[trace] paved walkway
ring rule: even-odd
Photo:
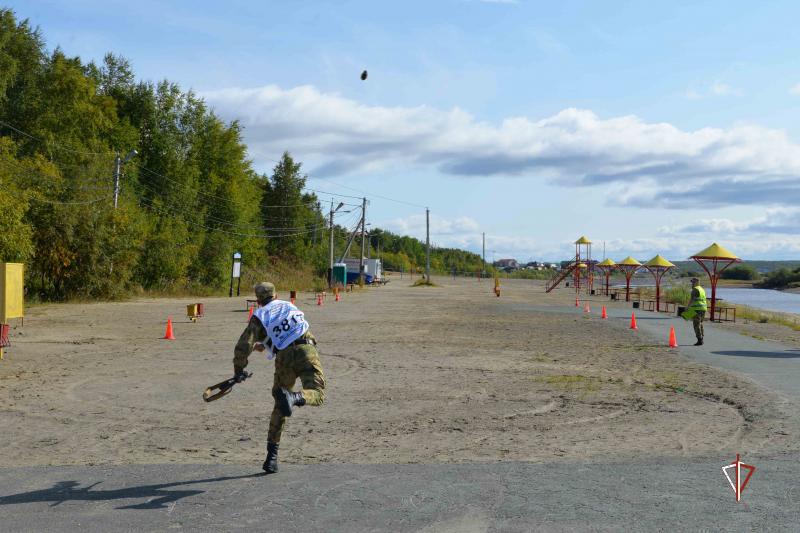
[[[795,531],[800,521],[800,493],[796,455],[758,460],[758,471],[745,492],[744,503],[737,503],[722,474],[720,460],[672,460],[649,463],[601,464],[560,464],[500,463],[481,465],[328,465],[288,466],[275,476],[253,475],[253,469],[243,466],[153,465],[29,468],[4,470],[0,476],[0,528],[4,531],[239,531],[382,531],[473,532],[496,531],[698,531]]]
[[[689,359],[738,373],[769,389],[793,400],[800,401],[800,350],[776,343],[753,338],[713,324],[705,323],[705,345],[693,346],[696,341],[692,323],[670,314],[649,312],[618,307],[607,307],[609,321],[623,329],[629,327],[632,311],[636,312],[638,331],[630,334],[646,335],[655,342],[667,344],[670,326],[675,326],[680,353]],[[516,311],[528,311],[583,315],[583,301],[581,307],[567,306],[540,306],[515,305],[511,308]],[[602,301],[592,301],[590,317],[600,320]]]

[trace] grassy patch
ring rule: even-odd
[[[680,374],[676,372],[666,371],[661,372],[645,372],[644,377],[645,384],[649,389],[666,390],[678,392],[684,392],[687,386],[686,382],[682,378]]]
[[[665,292],[666,301],[669,302],[684,306],[687,305],[691,297],[691,286],[687,283],[683,283],[669,288]]]
[[[424,278],[421,278],[417,280],[412,284],[412,287],[428,286],[431,287],[438,287],[440,286]]]
[[[546,351],[542,353],[538,353],[531,356],[529,358],[530,361],[542,363],[552,362],[553,360]]]
[[[772,323],[782,325],[790,328],[796,331],[800,331],[800,321],[797,315],[786,313],[771,312],[742,305],[735,305],[737,317],[737,319],[749,320],[759,323]]]

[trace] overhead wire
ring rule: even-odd
[[[20,129],[0,119],[0,125],[4,126],[26,137],[48,146],[54,146],[62,150],[82,155],[107,156],[108,154],[98,152],[94,152],[75,150],[61,145],[61,143],[57,143],[53,141],[48,141],[35,136]]]
[[[312,224],[297,227],[285,226],[280,226],[268,227],[257,225],[241,224],[214,216],[209,214],[203,214],[204,217],[218,223],[249,230],[274,231],[298,231],[312,226]],[[147,190],[155,194],[160,194],[155,189],[143,183],[139,184]],[[285,220],[285,218],[276,218],[276,220]],[[185,210],[181,214],[185,215],[188,214]]]
[[[428,208],[420,204],[415,203],[366,192],[366,191],[340,184],[332,181],[327,178],[312,175],[307,177],[313,180],[320,180],[325,181],[333,185],[364,194],[366,196],[384,199],[385,200],[420,208]],[[327,193],[320,191],[313,191],[325,194],[336,194],[343,197],[362,199],[364,197],[356,197],[347,195],[343,195],[339,193]],[[269,158],[266,159],[275,163],[280,163],[280,161]],[[314,190],[309,188],[308,190]]]
[[[132,164],[141,170],[153,176],[158,177],[209,198],[213,198],[231,203],[232,201],[228,198],[203,191],[197,188],[169,177],[163,174],[150,169],[132,160]],[[0,124],[26,137],[48,146],[53,145],[70,152],[85,155],[101,156],[106,157],[109,155],[103,153],[74,150],[63,146],[59,143],[44,140],[14,126],[4,121],[0,120]],[[262,207],[277,208],[307,207],[311,206],[319,202],[302,203],[282,205],[267,205]],[[324,194],[346,197],[333,193],[320,193]],[[68,166],[72,164],[61,162],[61,166]],[[361,199],[353,196],[346,196],[350,198]],[[78,168],[81,165],[73,165]],[[313,192],[318,192],[312,190],[305,188]]]
[[[221,200],[233,205],[233,201],[229,198],[206,192],[148,168],[134,161],[133,165],[149,175],[161,178],[205,197]],[[108,157],[107,153],[74,150],[54,141],[47,141],[31,134],[4,121],[0,120],[0,124],[19,134],[48,146],[54,146],[65,151],[85,155]],[[333,202],[333,197],[362,200],[367,198],[304,187],[306,191],[322,195],[330,196]],[[265,205],[261,208],[286,208],[309,207],[315,206],[321,211],[321,199],[315,202],[280,205]],[[370,196],[410,206],[424,208],[421,204],[400,200],[382,195],[370,194]],[[366,194],[366,192],[352,187],[336,183],[326,178],[311,176],[311,179],[317,179],[325,181],[333,185]],[[249,229],[269,229],[262,227],[241,225],[220,219],[214,221],[224,224]],[[363,207],[356,204],[344,204],[350,207]],[[155,193],[161,194],[151,188],[148,189]],[[76,169],[81,165],[72,165]],[[280,228],[269,228],[273,231]],[[280,163],[276,159],[271,162]],[[70,165],[62,162],[63,166]],[[143,185],[141,179],[138,184]],[[287,228],[291,230],[300,228]]]
[[[201,227],[208,230],[242,237],[253,238],[269,239],[290,237],[308,234],[324,226],[320,225],[311,230],[299,231],[295,233],[276,235],[269,235],[261,233],[244,233],[225,230],[220,228],[216,228],[183,219],[189,226]],[[168,211],[159,206],[149,203],[143,199],[139,201],[140,205],[144,203],[147,207],[168,216],[177,217],[177,214]]]

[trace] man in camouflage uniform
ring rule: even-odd
[[[236,345],[234,359],[234,371],[237,382],[241,380],[250,355],[254,349],[258,351],[270,350],[275,356],[275,370],[272,394],[276,402],[271,415],[267,443],[267,456],[262,468],[268,473],[278,472],[277,454],[281,435],[287,417],[291,416],[293,407],[306,405],[319,406],[324,402],[325,381],[315,340],[301,311],[291,303],[276,299],[273,283],[262,282],[255,286],[255,292],[259,307],[254,313]],[[298,377],[302,384],[302,390],[297,393],[292,391]]]

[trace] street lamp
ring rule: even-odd
[[[118,200],[120,189],[120,184],[121,168],[122,164],[129,162],[134,157],[138,154],[137,150],[133,149],[122,159],[118,151],[115,160],[114,185],[114,208],[116,209],[118,205]]]
[[[345,205],[341,201],[335,209],[333,207],[333,201],[331,201],[331,208],[329,218],[329,268],[328,277],[329,287],[332,287],[332,281],[334,261],[334,214],[340,210]]]

